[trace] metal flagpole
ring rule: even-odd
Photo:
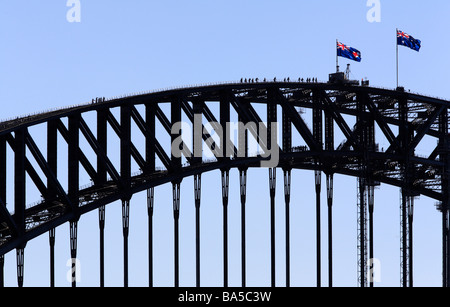
[[[399,63],[398,50],[398,27],[396,30],[396,70],[397,74],[396,72],[397,80],[397,89],[399,86],[399,80],[398,82],[399,78],[398,76],[399,72],[399,68],[398,68],[399,66],[398,61]]]
[[[339,70],[338,57],[337,50],[336,51],[336,71],[338,74]],[[338,39],[336,39],[336,49],[337,49],[338,43]]]

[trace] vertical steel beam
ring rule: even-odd
[[[332,229],[332,217],[333,195],[333,174],[326,174],[327,194],[328,216],[328,274],[329,288],[333,287],[333,247],[332,240],[333,234]]]
[[[57,179],[57,153],[58,149],[57,142],[57,121],[49,121],[47,124],[47,160],[50,170],[54,175]],[[55,230],[54,228],[49,231],[50,257],[50,286],[55,288]],[[47,187],[47,199],[52,199],[57,197],[57,192],[56,188],[52,182],[50,178],[48,178]]]
[[[193,159],[191,164],[198,165],[202,164],[202,147],[203,133],[202,129],[203,104],[197,100],[192,101],[193,107],[192,134],[193,135],[192,144]],[[200,243],[201,242],[200,235],[201,237],[200,228],[200,216],[201,194],[201,174],[196,174],[198,175],[194,175],[194,191],[195,205],[196,237],[196,287],[201,287],[201,258]],[[221,115],[223,112],[222,107],[221,108]],[[223,103],[221,102],[221,107]]]
[[[69,116],[69,129],[68,146],[68,195],[71,202],[75,207],[74,210],[76,211],[78,207],[79,203],[79,143],[80,119],[81,114]],[[79,212],[74,212],[76,216]]]
[[[359,195],[358,204],[358,265],[359,263],[358,270],[359,275],[358,278],[361,289],[362,288],[366,287],[367,279],[366,271],[367,263],[366,259],[367,255],[366,220],[366,206],[367,208],[366,195],[367,197],[365,180],[361,175],[358,179],[358,197]]]
[[[197,165],[202,163],[202,156],[203,148],[202,150],[203,134],[203,128],[202,130],[203,124],[203,102],[198,100],[192,100],[193,108],[192,135],[193,137],[192,142],[193,154],[193,158],[191,164]]]
[[[104,265],[105,261],[104,256],[104,241],[105,217],[106,209],[104,205],[99,208],[99,221],[100,243],[100,287],[104,288],[105,284],[105,270]],[[98,143],[106,155],[107,153],[107,110],[97,110],[97,139]],[[97,154],[97,184],[101,185],[106,184],[107,180],[107,169],[101,156]]]
[[[284,181],[285,203],[285,238],[286,242],[285,244],[286,252],[285,250],[286,272],[286,287],[290,287],[290,212],[291,190],[291,167],[284,167]],[[288,153],[292,151],[292,122],[284,109],[282,115],[282,120],[283,126],[282,130],[283,142],[283,152]]]
[[[374,263],[374,220],[373,216],[374,212],[374,193],[375,187],[372,185],[367,187],[368,197],[369,220],[369,254],[370,264],[372,267],[372,269],[376,269],[373,267]],[[369,280],[369,284],[372,289],[374,286],[374,277],[371,273],[369,277],[368,275]]]
[[[407,136],[408,130],[408,116],[407,103],[405,99],[400,99],[398,102],[398,108],[399,112],[398,116],[400,121],[399,132],[399,136],[402,150],[403,160],[402,166],[403,170],[403,186],[401,190],[401,255],[402,259],[401,264],[401,283],[403,287],[408,287],[408,239],[407,232],[408,234],[407,211],[407,193],[406,189],[408,184],[407,180],[408,162],[408,158],[407,154],[408,148]]]
[[[146,163],[148,168],[147,171],[151,172],[155,172],[156,162],[156,155],[155,146],[153,140],[155,139],[156,119],[156,107],[150,104],[146,104],[145,107],[146,124],[148,128],[150,135],[146,136],[145,142],[146,158]]]
[[[328,278],[329,288],[333,287],[333,229],[332,225],[333,217],[332,219],[333,207],[333,180],[332,165],[326,161],[324,161],[325,167],[327,171],[326,175],[327,193],[328,217]],[[325,111],[325,150],[329,152],[334,152],[335,149],[334,144],[334,120],[332,116]]]
[[[408,287],[408,276],[409,278],[408,270],[409,266],[408,265],[408,253],[409,249],[407,239],[408,241],[408,232],[407,209],[407,195],[405,189],[402,189],[401,210],[401,255],[402,259],[401,264],[401,281],[402,287]]]
[[[269,177],[270,199],[270,210],[271,232],[271,286],[274,287],[276,286],[276,248],[275,227],[275,205],[276,183],[276,168],[269,168]],[[267,149],[271,149],[279,144],[272,144],[272,133],[276,133],[272,130],[272,123],[277,123],[277,93],[276,89],[272,88],[267,88],[267,93]]]
[[[77,271],[76,265],[77,261],[77,237],[78,223],[77,221],[74,221],[70,222],[70,249],[71,253],[72,271],[72,287],[74,288],[76,287],[77,279],[76,273]]]
[[[225,169],[221,171],[222,189],[223,213],[223,269],[224,287],[228,287],[228,211],[229,189],[229,169]]]
[[[76,266],[77,244],[77,230],[79,197],[79,142],[80,120],[80,114],[69,116],[69,127],[68,132],[69,136],[68,141],[68,195],[71,202],[75,207],[73,208],[75,217],[70,223],[70,247],[72,262],[72,287],[76,287]]]
[[[238,129],[238,147],[239,157],[248,157],[248,129]],[[247,124],[247,121],[240,114],[238,118],[239,123],[246,124]],[[244,168],[245,170],[248,168]]]
[[[408,224],[409,234],[408,232],[409,238],[408,237],[409,247],[409,251],[408,249],[409,257],[409,287],[413,287],[414,285],[413,279],[414,275],[413,266],[413,226],[414,204],[414,197],[410,196],[409,198],[408,196]]]
[[[317,276],[317,287],[321,287],[321,171],[315,171],[315,175],[316,207],[316,256]]]
[[[221,169],[222,193],[223,215],[223,281],[224,287],[228,287],[228,215],[229,193],[229,169]],[[222,157],[218,157],[219,161],[228,161],[227,151],[230,150],[226,147],[230,144],[229,138],[230,134],[229,130],[230,116],[230,100],[227,92],[221,92],[220,97],[220,124],[222,128],[222,136],[221,141],[220,148],[222,152]]]
[[[97,110],[97,141],[99,145],[101,150],[107,155],[107,124],[108,110]],[[98,184],[105,184],[107,181],[107,168],[105,164],[101,155],[97,155],[97,180]]]
[[[412,199],[415,195],[412,193],[413,171],[413,165],[410,160],[410,147],[409,145],[414,136],[414,132],[410,127],[408,120],[409,107],[406,98],[401,98],[398,103],[399,105],[399,119],[400,123],[399,130],[399,135],[402,151],[402,155],[403,185],[401,191],[402,195],[401,214],[401,224],[402,228],[401,235],[402,248],[401,252],[402,260],[402,287],[413,287],[413,256],[412,235],[413,237],[412,220],[413,209],[411,204],[413,204]]]
[[[55,178],[57,178],[57,156],[58,152],[57,139],[57,121],[49,121],[47,124],[47,162],[50,170],[54,175]],[[52,199],[58,196],[57,189],[49,177],[47,180],[47,199]]]
[[[176,181],[173,185],[173,202],[174,224],[174,283],[175,287],[179,287],[179,226],[180,204],[180,183]]]
[[[122,200],[122,217],[123,237],[123,241],[124,247],[123,245],[124,257],[124,287],[128,287],[128,246],[129,228],[129,224],[130,204],[130,200]]]
[[[121,165],[121,176],[125,186],[125,194],[128,194],[130,186],[131,180],[131,110],[130,106],[122,106],[120,110],[121,124],[120,147],[121,153],[120,157]],[[124,198],[130,198],[128,196]]]
[[[220,125],[222,128],[222,134],[220,148],[222,152],[222,157],[217,158],[223,158],[218,160],[229,160],[230,156],[227,156],[227,152],[233,152],[232,148],[227,148],[228,145],[230,145],[230,138],[229,140],[230,134],[229,128],[230,120],[230,101],[229,96],[227,92],[222,92],[220,95]]]
[[[278,146],[278,144],[272,144],[272,135],[273,133],[277,133],[277,131],[272,131],[272,124],[278,122],[277,115],[277,90],[273,88],[268,88],[267,91],[267,140],[262,140],[263,143],[266,142],[268,151],[273,149],[271,148]]]
[[[283,129],[282,131],[283,145],[282,143],[284,153],[288,153],[292,151],[292,122],[288,115],[287,115],[286,111],[283,111],[282,114]]]
[[[360,287],[363,288],[367,286],[366,264],[367,247],[366,228],[366,208],[367,204],[366,199],[367,193],[366,186],[367,182],[366,178],[367,170],[367,149],[364,145],[362,156],[359,161],[360,175],[358,179],[359,185],[358,184],[359,190],[358,225],[359,229],[358,238],[359,248],[358,252],[359,270],[359,277]],[[358,132],[358,140],[360,144],[366,145],[366,131],[365,127],[367,123],[364,111],[365,111],[364,98],[358,96],[357,109],[357,115],[356,132]]]
[[[239,169],[240,183],[240,187],[241,209],[241,281],[242,287],[246,287],[246,203],[247,169]]]
[[[248,169],[245,167],[239,168],[240,186],[241,214],[241,283],[242,287],[246,287],[246,223],[246,211],[247,189],[247,173]],[[238,150],[240,154],[244,157],[248,157],[248,130],[239,129],[238,134]],[[239,116],[238,121],[245,124],[245,121],[240,114]]]
[[[17,248],[16,251],[17,270],[18,286],[20,288],[22,288],[24,284],[24,248]]]
[[[154,202],[154,189],[153,187],[147,190],[147,198],[148,220],[148,254],[149,260],[148,258],[149,272],[149,287],[153,287],[153,224]]]
[[[156,124],[156,110],[155,106],[150,104],[145,104],[145,112],[146,124],[148,128],[150,135],[146,136],[145,142],[146,162],[147,168],[143,171],[152,173],[155,172],[156,166],[156,153],[154,144]],[[148,220],[148,245],[149,287],[153,287],[153,225],[154,203],[154,188],[147,189],[147,198]]]
[[[276,286],[276,263],[275,258],[276,254],[275,235],[275,205],[276,183],[276,168],[269,168],[269,176],[270,198],[270,210],[271,232],[271,286],[274,287]]]
[[[15,131],[14,158],[14,204],[15,212],[14,216],[15,222],[18,227],[18,237],[21,238],[25,233],[25,216],[26,194],[26,182],[25,161],[26,155],[25,136],[27,133],[26,128]],[[25,241],[16,249],[17,263],[17,270],[18,286],[23,288],[24,276],[24,255]]]
[[[372,289],[374,286],[374,274],[375,266],[374,245],[374,216],[375,194],[375,186],[376,184],[372,178],[373,164],[371,160],[368,156],[369,152],[377,152],[375,141],[375,118],[373,114],[365,112],[365,116],[366,118],[364,142],[366,151],[365,152],[366,167],[367,193],[368,201],[369,223],[369,262],[371,271],[369,271],[370,275],[368,277],[369,281],[369,285]],[[366,107],[366,108],[370,110],[369,103],[370,105],[369,99],[366,95],[362,97],[362,101]]]
[[[99,219],[100,245],[100,286],[102,289],[105,285],[105,260],[104,243],[104,239],[105,219],[105,206],[101,206],[98,211],[99,215]]]
[[[174,281],[175,287],[179,287],[179,226],[180,204],[180,182],[172,182],[173,190],[173,201],[174,223]],[[171,122],[172,126],[177,123],[181,122],[181,97],[174,97],[171,103]],[[174,156],[174,152],[171,152],[171,156],[172,172],[178,172],[182,166],[181,157]],[[171,134],[171,144],[174,144],[175,140],[180,137],[182,132],[180,131],[177,133]]]
[[[26,129],[20,129],[15,132],[14,165],[14,202],[15,213],[14,215],[16,224],[17,224],[19,233],[19,237],[25,234],[25,221],[26,189],[26,173],[25,169],[26,151],[25,141]]]
[[[196,218],[196,287],[200,287],[201,283],[200,282],[200,272],[201,274],[200,265],[201,263],[200,258],[200,215],[201,193],[201,174],[197,175],[194,175],[194,194],[195,198]]]
[[[355,131],[358,133],[358,141],[362,148],[361,158],[359,160],[359,167],[360,173],[358,181],[359,185],[358,223],[359,231],[358,237],[359,251],[359,281],[361,287],[367,287],[369,279],[368,274],[368,253],[369,245],[372,246],[370,249],[373,249],[372,240],[368,244],[367,231],[367,209],[369,206],[369,215],[370,225],[372,225],[373,219],[373,200],[374,183],[370,174],[370,165],[369,152],[375,151],[375,139],[374,120],[370,116],[366,110],[369,97],[363,94],[358,95],[357,114],[357,122]]]
[[[290,209],[291,187],[291,169],[286,169],[288,170],[284,170],[284,181],[285,203],[285,239],[286,241],[285,246],[286,250],[285,253],[286,259],[285,257],[286,263],[286,287],[290,287]]]
[[[317,250],[316,254],[317,258],[317,287],[321,287],[321,207],[321,171],[316,169],[315,174],[316,198],[316,232]],[[313,136],[315,141],[323,148],[323,123],[322,98],[318,92],[313,91],[312,99],[313,109]],[[315,162],[316,166],[320,167],[321,162],[318,156]]]
[[[120,108],[121,127],[120,144],[121,151],[120,155],[121,173],[121,177],[124,184],[124,197],[122,200],[122,216],[124,260],[124,287],[128,287],[128,247],[129,225],[130,196],[131,180],[131,107],[126,105]]]
[[[448,109],[446,108],[439,117],[439,132],[440,134],[438,147],[439,151],[440,160],[444,165],[441,170],[442,174],[442,188],[443,200],[440,206],[440,209],[442,213],[442,251],[443,287],[450,287],[450,213],[450,146],[448,118]]]
[[[181,121],[181,98],[179,97],[175,97],[171,103],[171,124],[173,128],[175,124],[182,122]],[[182,163],[181,156],[175,155],[174,156],[174,152],[171,152],[171,160],[173,171],[175,172],[180,170],[182,166]],[[177,138],[180,138],[182,134],[182,131],[177,131],[176,133],[172,133],[171,136],[171,144],[174,144],[176,142]]]
[[[55,236],[56,232],[55,228],[54,228],[49,231],[49,235],[50,255],[50,287],[54,288],[55,286]]]
[[[441,208],[440,208],[442,216],[442,276],[443,274],[442,281],[442,285],[443,289],[448,287],[447,282],[447,267],[448,263],[447,258],[447,250],[448,238],[447,240],[448,232],[448,210],[444,209],[442,205],[441,203]]]

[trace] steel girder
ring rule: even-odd
[[[264,158],[260,155],[252,156],[245,147],[245,157],[237,157],[241,144],[232,144],[233,157],[221,157],[208,161],[192,156],[191,144],[182,144],[186,158],[184,164],[161,144],[160,136],[155,135],[158,123],[172,142],[182,134],[170,134],[173,123],[185,119],[194,126],[194,114],[200,114],[214,129],[230,120],[230,113],[235,112],[242,123],[260,123],[262,118],[269,118],[268,122],[277,121],[277,107],[281,108],[283,120],[279,167],[286,169],[306,169],[365,178],[373,182],[381,182],[407,189],[415,194],[425,195],[440,202],[442,211],[448,211],[449,196],[448,189],[448,110],[450,102],[444,100],[403,92],[367,87],[312,83],[238,83],[173,90],[109,100],[36,115],[0,123],[0,256],[16,248],[23,248],[28,241],[64,223],[77,220],[82,215],[117,200],[129,199],[133,194],[170,182],[179,183],[183,178],[218,169],[258,167]],[[42,195],[42,201],[29,206],[26,197],[26,174]],[[47,124],[47,148],[40,148],[30,132],[30,128]],[[106,146],[111,136],[120,139],[120,163],[115,165]],[[58,178],[57,162],[61,159],[68,159],[68,190],[63,189],[62,178]],[[416,156],[415,149],[423,143],[426,137],[436,140],[428,157]],[[376,128],[377,134],[369,148],[365,134],[368,117]],[[8,210],[6,188],[9,183],[14,186],[14,210]],[[84,189],[80,180],[80,166],[91,179],[92,185]],[[202,139],[210,148],[213,144],[211,134],[202,123]],[[133,140],[133,133],[140,133],[145,140],[144,153]],[[301,136],[304,146],[292,147],[292,133],[293,129]],[[311,110],[317,121],[309,122],[301,114],[300,110]],[[6,157],[8,145],[14,156],[14,166],[7,166]],[[390,144],[384,151],[377,148],[379,135]],[[219,121],[208,104],[220,103]],[[61,157],[57,149],[62,146],[68,146],[69,157]],[[15,183],[5,182],[7,172],[14,169]],[[258,112],[257,104],[267,105],[268,115]],[[249,128],[249,137],[259,138],[259,131]],[[85,118],[91,113],[96,115],[96,121],[93,125]],[[95,161],[87,157],[87,149],[95,154]],[[369,165],[361,176],[361,161]],[[139,166],[139,173],[133,173],[132,164]],[[406,127],[411,137],[405,138],[402,134]],[[170,105],[170,115],[163,111],[165,105]],[[112,110],[120,110],[119,121]],[[344,136],[337,140],[334,130]],[[404,112],[398,110],[402,103],[406,107]],[[95,135],[92,131],[92,125],[97,127]],[[87,140],[81,146],[80,138]],[[218,146],[224,147],[227,143],[221,142]],[[402,166],[408,164],[408,172]],[[58,144],[58,135],[63,138]],[[113,135],[107,133],[109,127]],[[322,128],[325,121],[325,133]]]

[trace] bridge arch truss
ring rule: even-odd
[[[15,250],[17,257],[18,285],[23,286],[25,246],[30,241],[48,231],[50,238],[50,249],[54,252],[55,228],[70,222],[71,257],[77,258],[77,223],[82,215],[99,209],[100,235],[104,239],[105,207],[116,200],[122,201],[122,221],[124,241],[124,286],[128,285],[128,251],[129,209],[132,195],[147,190],[149,227],[149,262],[152,256],[152,228],[155,187],[165,184],[173,184],[174,247],[174,285],[179,286],[178,224],[182,199],[180,184],[185,177],[194,177],[197,244],[197,286],[200,286],[199,221],[201,198],[201,174],[215,170],[221,170],[223,215],[224,286],[228,286],[228,212],[229,171],[234,168],[239,170],[242,222],[242,285],[246,286],[245,247],[245,216],[247,169],[268,165],[271,203],[271,284],[275,287],[275,190],[278,168],[283,171],[286,212],[286,285],[290,286],[289,249],[289,211],[292,169],[314,170],[316,179],[317,241],[317,285],[321,287],[321,236],[320,203],[322,175],[326,176],[328,219],[328,251],[329,285],[332,286],[332,230],[333,178],[336,173],[358,178],[358,281],[360,286],[374,286],[367,270],[369,259],[374,259],[373,228],[374,188],[381,183],[397,186],[401,192],[401,286],[413,286],[412,237],[414,198],[423,195],[435,200],[442,215],[442,253],[443,287],[450,286],[449,199],[450,144],[448,130],[450,101],[401,91],[341,84],[292,82],[256,82],[224,84],[177,89],[107,100],[101,97],[88,104],[0,122],[0,282],[3,286],[3,255]],[[211,136],[233,120],[243,123],[247,129],[238,132],[239,142],[226,137],[218,139]],[[42,200],[29,206],[27,197],[27,176],[41,195]],[[163,144],[157,132],[157,125],[182,152],[183,156],[176,155],[173,149]],[[183,130],[172,128],[182,120],[187,121],[192,130],[190,144],[184,141]],[[251,152],[247,141],[252,138],[260,142],[265,150],[257,153]],[[196,154],[198,144],[209,147],[216,157],[205,159],[204,153]],[[37,127],[45,128],[45,141],[37,140],[30,131]],[[104,286],[104,240],[101,239],[101,272],[100,285]],[[108,147],[112,136],[118,140],[120,151],[112,153]],[[68,163],[63,177],[59,176],[58,165],[62,159]],[[92,184],[85,186],[80,180],[81,171],[88,175]],[[419,156],[416,152],[423,145],[429,149],[428,156]],[[301,137],[301,145],[293,146],[293,132]],[[13,190],[13,206],[7,206],[8,190]],[[51,253],[52,271],[51,285],[54,285],[54,253]],[[217,103],[218,117],[211,109],[211,103]],[[67,156],[61,155],[60,146],[67,146]],[[267,164],[276,152],[276,164]],[[143,144],[137,144],[135,134],[139,134]],[[12,165],[8,164],[7,152],[11,154]],[[14,182],[7,182],[8,174],[12,174]],[[277,133],[278,139],[270,139],[271,133]],[[86,151],[93,153],[94,159],[88,157]],[[148,282],[153,285],[151,271]],[[380,142],[388,145],[380,149]]]

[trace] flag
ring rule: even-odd
[[[347,46],[339,42],[337,44],[337,55],[343,57],[359,62],[361,62],[361,52],[354,48],[350,47]]]
[[[408,47],[414,50],[419,52],[419,51],[421,47],[421,41],[417,39],[416,39],[410,35],[409,35],[402,31],[398,30],[397,31],[397,44],[400,45]]]

